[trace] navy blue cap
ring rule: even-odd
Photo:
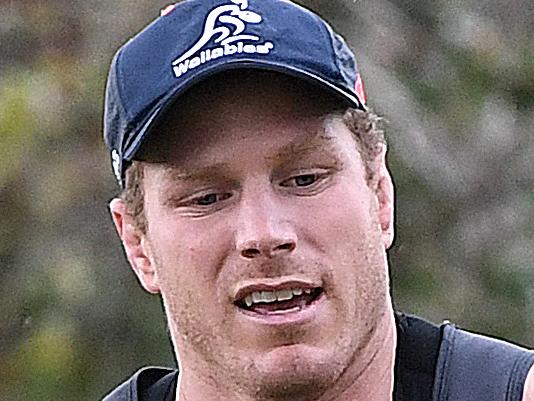
[[[124,186],[124,171],[129,162],[134,159],[148,133],[156,121],[183,92],[200,81],[221,71],[239,68],[254,68],[275,71],[308,80],[339,96],[350,106],[364,110],[365,95],[354,56],[343,39],[318,15],[290,1],[282,0],[186,0],[165,8],[161,16],[121,47],[114,56],[107,81],[104,123],[104,139],[111,153],[113,170],[120,185]]]

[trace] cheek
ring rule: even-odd
[[[201,257],[198,252],[194,251],[190,253],[184,252],[179,255],[173,255],[159,260],[157,269],[158,279],[162,296],[167,299],[169,304],[172,308],[173,319],[188,319],[188,313],[204,314],[207,318],[211,313],[217,311],[220,315],[220,300],[217,296],[217,279],[218,265],[215,260],[210,260],[209,256],[205,257]]]
[[[223,323],[221,320],[221,315],[216,308],[211,305],[204,303],[202,298],[199,298],[197,293],[189,289],[178,290],[162,293],[166,315],[172,338],[176,348],[180,351],[180,356],[187,360],[200,356],[209,366],[220,366],[220,361],[225,359],[221,357],[220,339],[224,337],[221,327]]]
[[[170,279],[169,275],[173,275],[175,280],[187,282],[191,285],[205,286],[213,283],[228,252],[229,238],[226,231],[206,220],[198,221],[183,221],[183,219],[170,217],[166,219],[164,224],[156,226],[150,225],[150,241],[153,246],[156,265],[164,266],[163,276]]]
[[[217,310],[222,301],[217,295],[218,282],[220,272],[228,253],[228,235],[218,227],[203,221],[185,223],[177,220],[167,219],[164,224],[156,225],[150,225],[150,238],[152,259],[156,269],[162,295],[169,308],[173,320],[183,320],[184,326],[195,318],[192,314],[205,315],[203,325],[210,325],[212,319],[208,317],[211,311]]]
[[[301,221],[308,221],[305,231],[305,239],[313,242],[319,249],[324,250],[327,255],[343,256],[348,251],[358,251],[365,253],[369,244],[374,242],[379,228],[378,223],[378,217],[373,215],[372,209],[373,198],[367,188],[338,184],[333,190],[325,193],[311,202],[305,202],[305,215],[301,216]]]
[[[187,344],[179,348],[193,350],[210,363],[216,363],[218,352],[215,345],[220,337],[227,313],[217,294],[218,278],[221,264],[224,259],[224,254],[219,245],[213,241],[199,239],[192,233],[182,233],[181,237],[170,235],[160,236],[154,253],[159,282],[168,322],[174,340],[181,344]]]
[[[381,304],[387,298],[388,288],[387,268],[384,249],[378,217],[376,201],[373,195],[365,188],[349,188],[346,184],[343,191],[333,191],[321,199],[322,208],[312,207],[322,212],[316,214],[315,218],[311,219],[305,235],[306,239],[313,247],[321,252],[330,273],[330,280],[331,290],[339,308],[344,308],[343,313],[354,316],[367,314],[374,315],[369,310]]]

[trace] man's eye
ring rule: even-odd
[[[201,206],[209,206],[218,202],[228,199],[231,195],[232,194],[225,193],[221,194],[215,193],[210,193],[197,198],[193,199],[193,203],[196,205]]]
[[[313,174],[306,174],[308,175],[303,175],[295,177],[294,181],[297,186],[307,186],[311,185],[316,182],[318,178],[317,175]]]
[[[303,175],[295,176],[288,180],[285,181],[280,185],[288,187],[290,186],[297,187],[306,187],[312,185],[317,182],[319,178],[319,174],[305,174]]]

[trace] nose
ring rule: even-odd
[[[296,247],[296,243],[293,239],[287,238],[273,238],[273,240],[269,242],[265,241],[255,241],[253,240],[245,242],[239,247],[240,256],[246,259],[252,259],[263,256],[267,258],[271,258],[291,253]]]
[[[297,244],[297,237],[293,226],[287,218],[285,218],[286,213],[281,205],[274,202],[272,198],[268,196],[254,197],[248,200],[242,200],[236,233],[236,248],[242,258],[247,259],[252,259],[264,257],[269,259],[290,254],[295,251]]]

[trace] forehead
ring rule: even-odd
[[[178,150],[193,156],[209,144],[242,141],[247,141],[247,132],[252,131],[259,134],[266,144],[272,142],[272,137],[281,133],[317,135],[321,129],[325,117],[345,109],[346,105],[343,101],[320,88],[303,80],[273,72],[254,70],[237,70],[218,74],[198,84],[181,96],[169,110],[150,135],[140,154],[142,160],[158,162],[167,162]]]

